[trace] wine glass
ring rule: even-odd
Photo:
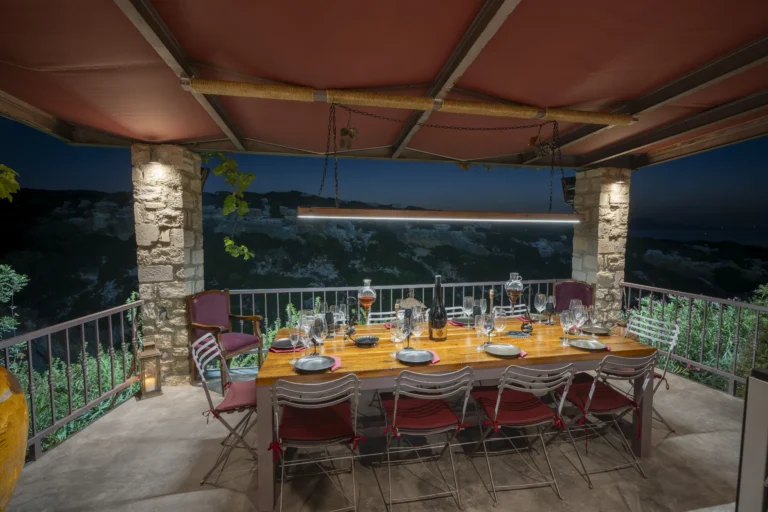
[[[392,342],[395,343],[399,343],[403,342],[405,338],[403,329],[404,325],[404,319],[402,318],[396,317],[390,321],[390,329],[389,329]]]
[[[595,326],[596,324],[596,318],[597,320],[596,313],[594,307],[595,306],[588,306],[587,308],[588,320],[590,326]]]
[[[545,308],[548,318],[547,325],[553,325],[552,317],[555,313],[555,308],[556,304],[554,296],[548,296]]]
[[[463,300],[463,305],[462,307],[464,315],[468,318],[471,318],[472,313],[474,308],[475,302],[474,298],[470,296],[465,296]],[[469,328],[469,323],[467,320],[467,324]]]
[[[477,337],[479,338],[483,337],[484,334],[483,327],[482,323],[483,315],[476,315],[475,318],[475,326]]]
[[[544,294],[536,294],[534,304],[535,308],[539,315],[540,319],[540,325],[542,322],[542,313],[546,308],[547,300],[547,296]]]
[[[573,323],[577,330],[578,333],[588,318],[588,313],[586,308],[582,305],[578,305],[571,309]]]
[[[291,345],[293,349],[293,358],[289,363],[294,366],[297,360],[296,355],[296,349],[301,336],[301,331],[299,327],[292,327],[289,331],[289,338]]]
[[[414,315],[411,320],[411,326],[410,330],[412,335],[418,339],[425,330],[425,323],[423,317],[414,313]]]
[[[327,338],[328,334],[328,328],[326,320],[324,315],[317,315],[313,321],[312,336],[314,340],[316,345],[323,345],[323,340]]]
[[[560,313],[560,324],[563,331],[563,336],[560,340],[562,346],[569,346],[569,341],[567,335],[570,331],[573,326],[573,313],[569,310],[565,310]]]
[[[582,305],[582,301],[579,299],[571,299],[569,304],[569,308],[567,309],[574,310],[575,306],[580,306]]]
[[[498,336],[501,337],[501,332],[506,328],[507,316],[506,312],[500,308],[494,311],[493,320],[493,326],[496,331]]]
[[[480,307],[482,315],[486,314],[487,308],[487,300],[484,298],[479,299],[475,300],[474,305]]]
[[[476,348],[477,351],[483,351],[486,345],[491,343],[490,338],[492,333],[494,329],[494,320],[492,315],[481,315],[479,321],[477,322],[479,326],[480,332],[487,336],[487,340]]]

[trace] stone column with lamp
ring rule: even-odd
[[[167,145],[134,144],[131,148],[133,170],[132,174],[139,287],[139,296],[146,303],[142,309],[143,331],[145,343],[154,346],[160,353],[160,362],[164,384],[188,383],[190,370],[188,325],[185,297],[204,290],[201,163],[200,156],[182,147]]]
[[[588,282],[595,287],[595,307],[599,323],[608,327],[614,326],[621,317],[622,297],[621,284],[624,278],[631,170],[619,168],[600,168],[576,173],[574,211],[585,218],[582,222],[574,226],[572,270],[572,279]]]

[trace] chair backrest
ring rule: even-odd
[[[303,409],[318,409],[328,407],[349,401],[350,405],[353,429],[356,435],[357,429],[357,415],[359,399],[359,381],[355,374],[349,374],[331,381],[316,383],[300,383],[279,379],[272,386],[272,397],[275,431],[276,438],[280,440],[279,431],[279,418],[282,405]]]
[[[396,315],[395,311],[385,311],[381,312],[368,312],[367,323],[368,325],[385,323],[394,320]]]
[[[656,347],[666,355],[662,376],[662,379],[665,378],[671,357],[673,353],[679,337],[679,326],[674,322],[666,321],[657,319],[634,312],[632,312],[624,334],[633,334],[637,336],[639,341]],[[663,380],[659,380],[655,387],[658,388],[661,384]]]
[[[510,366],[505,369],[501,376],[499,383],[499,391],[493,419],[497,418],[502,397],[504,390],[511,390],[529,393],[536,396],[543,396],[556,390],[561,396],[557,409],[557,417],[560,418],[564,402],[575,373],[573,365],[569,364],[563,367],[552,369],[533,369],[521,366]]]
[[[398,404],[401,395],[409,397],[430,400],[440,400],[463,396],[461,423],[463,423],[474,377],[474,373],[471,367],[466,367],[457,371],[445,373],[420,373],[408,370],[404,370],[397,376],[394,397],[394,410],[391,424],[396,427]]]
[[[210,408],[213,409],[214,407],[207,381],[205,377],[205,369],[208,364],[221,356],[219,345],[215,337],[210,333],[206,333],[191,344],[192,353],[192,357],[200,375],[201,383],[206,395]],[[222,383],[225,382],[224,377],[226,371],[224,366],[222,369]]]
[[[529,311],[527,305],[523,304],[517,304],[513,306],[512,305],[504,306],[497,306],[492,309],[494,310],[501,309],[505,311],[508,315],[515,316],[521,316],[527,314]]]
[[[584,411],[589,411],[589,407],[597,385],[599,381],[607,382],[611,380],[632,381],[638,379],[642,379],[642,388],[644,391],[653,378],[653,372],[657,358],[657,352],[649,356],[639,357],[624,357],[609,355],[603,358],[596,370],[596,374],[593,380],[589,395]]]
[[[555,312],[559,313],[565,310],[569,309],[570,300],[575,299],[580,299],[585,307],[593,305],[593,287],[586,282],[573,280],[562,281],[556,282],[554,286],[555,306]]]
[[[187,297],[189,319],[191,323],[220,326],[225,331],[231,331],[230,310],[230,299],[229,290],[210,290]],[[193,335],[196,339],[209,331],[202,329],[193,329]]]

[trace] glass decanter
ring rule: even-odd
[[[512,272],[510,275],[510,279],[505,283],[504,288],[509,298],[511,305],[516,304],[523,291],[524,285],[523,287],[522,277],[518,273]]]
[[[359,290],[358,297],[359,302],[362,307],[368,312],[370,311],[371,305],[375,302],[377,295],[375,291],[371,287],[371,279],[364,279],[364,286]]]

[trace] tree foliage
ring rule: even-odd
[[[17,314],[15,313],[14,296],[28,284],[29,279],[26,275],[17,273],[13,268],[8,265],[0,265],[0,305],[9,310],[8,314],[0,317],[0,339],[4,333],[14,331],[18,325]]]
[[[237,214],[238,218],[247,214],[250,209],[243,193],[249,188],[255,177],[252,172],[245,172],[240,170],[236,159],[221,152],[203,152],[201,156],[204,163],[218,162],[212,170],[214,175],[224,177],[226,184],[233,189],[225,198],[222,209],[223,215]],[[225,236],[224,241],[225,252],[233,257],[238,258],[242,256],[245,261],[255,256],[245,245],[236,243],[234,236],[237,222],[235,222],[231,236]]]
[[[16,193],[21,188],[16,178],[18,174],[7,166],[0,164],[0,199],[6,199],[11,202],[13,199],[12,194]]]

